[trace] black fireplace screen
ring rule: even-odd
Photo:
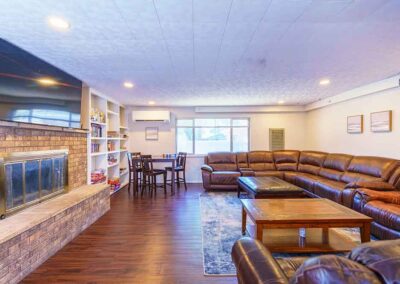
[[[21,153],[14,153],[0,159],[0,195],[1,199],[0,208],[0,215],[3,217],[8,214],[24,208],[30,205],[35,204],[45,199],[49,198],[65,191],[67,187],[67,174],[68,152],[65,150],[58,150],[54,151]]]

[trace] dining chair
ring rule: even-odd
[[[137,161],[138,157],[139,159],[141,154],[140,152],[129,152],[127,153],[128,159],[129,173],[129,177],[128,184],[129,182],[128,189],[129,194],[131,185],[133,185],[133,189],[134,193],[139,191],[138,190],[138,189],[142,182],[143,177],[142,176],[142,172],[141,161]],[[136,161],[133,161],[133,159],[136,159]]]
[[[187,153],[185,152],[179,152],[176,159],[175,170],[176,177],[175,179],[175,183],[176,181],[179,189],[180,186],[180,182],[183,182],[185,187],[185,190],[187,190],[186,177],[186,170],[185,172],[186,167],[186,163]],[[172,176],[172,170],[172,166],[170,167],[165,167],[165,169],[167,172],[171,172],[171,176]],[[171,180],[166,180],[170,182],[171,182],[170,186],[171,184],[172,186],[172,177],[171,178]],[[180,177],[180,172],[182,172],[183,177]]]
[[[167,171],[163,169],[154,169],[153,164],[152,156],[150,155],[141,155],[141,159],[142,171],[143,175],[142,190],[141,194],[143,194],[144,190],[148,185],[152,194],[154,188],[154,192],[156,192],[157,186],[157,176],[162,175],[163,177],[163,186],[165,194],[166,192],[166,185]]]

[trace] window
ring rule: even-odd
[[[202,118],[200,119],[178,119],[176,136],[177,152],[184,152],[198,154],[207,154],[208,152],[223,151],[232,151],[234,152],[249,151],[249,119],[245,118],[237,118],[233,119],[227,118],[216,119]]]

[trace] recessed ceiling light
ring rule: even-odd
[[[70,28],[70,24],[65,20],[59,17],[52,16],[48,18],[48,24],[54,28],[60,30],[66,30]]]
[[[155,103],[155,101],[149,101],[148,104],[150,105],[154,105]]]
[[[56,85],[59,83],[55,80],[50,78],[40,78],[36,80],[39,84],[46,86],[49,86]]]
[[[130,82],[126,81],[128,82],[124,82],[124,84],[123,84],[125,88],[133,88],[134,86],[134,84]]]
[[[319,83],[321,86],[325,86],[330,84],[330,80],[328,79],[321,79]]]
[[[279,99],[278,104],[284,104],[286,102],[284,100],[280,100]]]

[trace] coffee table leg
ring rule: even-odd
[[[360,233],[361,241],[362,243],[371,241],[370,240],[370,234],[371,232],[370,227],[370,223],[364,223],[362,227],[360,227]]]
[[[242,206],[242,235],[245,235],[246,231],[246,222],[247,216],[246,212],[244,208],[244,206]]]
[[[257,240],[261,241],[262,243],[263,237],[263,225],[261,224],[256,224],[256,236]]]

